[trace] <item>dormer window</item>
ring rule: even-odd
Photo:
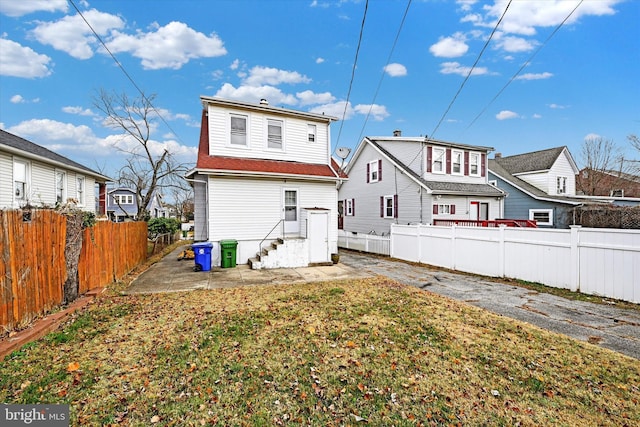
[[[445,153],[447,152],[442,148],[438,148],[434,147],[432,153],[432,173],[444,173]]]
[[[452,151],[452,165],[451,170],[452,174],[457,175],[462,175],[463,173],[463,152],[461,151],[454,151],[456,150]]]
[[[567,178],[565,177],[557,177],[557,194],[566,194],[566,188]]]
[[[473,153],[469,153],[469,175],[472,176],[480,176],[480,155],[479,153],[475,153],[471,152]]]
[[[231,115],[230,124],[230,144],[237,146],[247,146],[247,116],[239,115]]]
[[[316,125],[310,124],[308,126],[308,142],[315,142],[316,140],[316,134],[317,130]]]

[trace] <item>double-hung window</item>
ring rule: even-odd
[[[432,161],[432,167],[431,171],[434,173],[444,173],[444,167],[446,159],[445,160],[446,152],[444,148],[438,148],[434,147],[432,153],[433,158]]]
[[[456,150],[452,151],[452,167],[451,172],[455,175],[459,175],[463,174],[463,152],[461,151],[454,151]]]
[[[17,160],[14,160],[13,167],[14,193],[16,201],[27,201],[28,183],[28,164],[25,162]]]
[[[230,144],[236,146],[247,146],[247,125],[248,117],[243,115],[239,115],[233,114],[230,118]]]
[[[473,153],[473,152],[469,154],[469,175],[474,176],[480,176],[480,154],[478,153]]]
[[[355,199],[346,199],[345,202],[345,216],[354,216],[355,214]]]
[[[66,199],[65,195],[66,191],[66,173],[63,171],[55,171],[55,179],[56,203],[60,204],[64,203]]]
[[[381,196],[381,216],[384,218],[397,218],[397,195],[391,195],[387,196]]]
[[[121,194],[119,195],[113,195],[113,199],[115,204],[120,205],[129,204],[133,204],[133,195],[127,194],[129,195]]]
[[[76,191],[77,197],[76,197],[78,205],[83,206],[85,203],[85,178],[81,176],[80,176],[76,178],[77,185],[76,183]]]
[[[267,147],[271,149],[283,149],[283,123],[281,120],[267,119]]]
[[[556,181],[557,185],[557,194],[566,194],[566,188],[567,178],[565,177],[557,177]]]
[[[382,161],[379,159],[369,162],[367,165],[367,182],[370,183],[377,182],[381,180]]]
[[[315,142],[316,140],[316,135],[317,129],[316,125],[312,124],[308,124],[308,142]]]

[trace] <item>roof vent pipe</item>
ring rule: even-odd
[[[267,100],[264,98],[263,97],[260,101],[260,105],[267,105],[269,104]]]
[[[397,129],[393,131],[393,136],[396,137],[400,137],[402,134],[401,130]]]

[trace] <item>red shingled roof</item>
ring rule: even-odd
[[[208,154],[209,146],[209,139],[208,122],[205,110],[203,110],[197,163],[195,168],[203,170],[246,172],[257,173],[313,176],[329,178],[335,178],[339,167],[336,162],[332,159],[332,163],[333,169],[327,165],[288,161],[271,160],[247,158],[241,158],[222,156],[213,156]],[[341,178],[347,178],[346,174],[340,173]]]

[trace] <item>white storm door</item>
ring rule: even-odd
[[[471,202],[470,204],[469,215],[469,219],[475,221],[479,219],[479,202]]]
[[[309,257],[309,262],[313,263],[328,262],[330,258],[328,241],[329,225],[329,216],[328,212],[319,212],[317,213],[309,213],[308,220]]]
[[[283,196],[284,232],[286,234],[299,234],[300,229],[299,224],[298,190],[294,189],[283,189]]]

